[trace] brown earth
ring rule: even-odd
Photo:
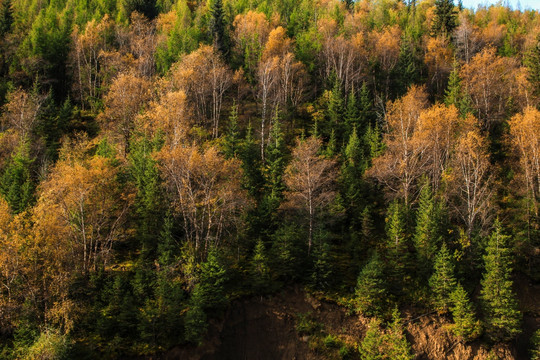
[[[325,349],[321,339],[330,333],[351,350],[349,358],[354,359],[358,358],[356,350],[365,332],[369,319],[353,314],[348,314],[346,309],[333,303],[317,300],[301,289],[295,287],[269,297],[256,297],[234,301],[221,321],[212,323],[206,341],[198,348],[177,347],[166,353],[164,359],[197,359],[212,360],[243,359],[336,359],[340,358],[338,349]],[[411,343],[417,359],[481,360],[494,359],[516,360],[527,359],[528,340],[533,330],[538,328],[540,318],[536,316],[539,304],[535,300],[536,293],[520,298],[528,301],[529,311],[524,313],[524,333],[515,343],[497,346],[489,352],[486,345],[476,342],[469,344],[460,343],[448,330],[450,323],[445,319],[435,314],[414,317],[405,310],[404,315],[408,339]],[[299,335],[296,329],[300,314],[308,314],[313,321],[321,326],[318,339],[313,336]]]

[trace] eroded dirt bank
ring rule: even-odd
[[[347,310],[335,304],[317,300],[299,288],[287,290],[270,297],[256,297],[234,301],[223,320],[211,324],[209,335],[203,345],[198,348],[174,348],[162,358],[169,359],[202,359],[207,360],[248,359],[338,359],[342,358],[359,359],[356,349],[364,335],[369,319],[353,314],[347,314]],[[479,342],[468,344],[460,344],[448,331],[448,321],[434,314],[419,317],[415,317],[405,311],[403,315],[407,331],[407,338],[411,343],[417,359],[484,360],[496,358],[508,360],[513,359],[519,360],[528,358],[527,353],[522,347],[527,343],[525,336],[510,344],[498,346],[491,352]],[[316,340],[313,336],[298,334],[297,325],[301,317],[310,319],[321,335]],[[525,322],[529,327],[537,327],[540,319],[526,315]],[[339,345],[325,343],[323,339],[329,336],[338,339]],[[348,348],[348,354],[340,353],[339,346]]]

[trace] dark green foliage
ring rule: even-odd
[[[435,259],[433,274],[429,280],[429,284],[432,292],[433,302],[435,309],[440,312],[446,312],[451,304],[450,295],[455,289],[456,285],[456,282],[454,266],[451,255],[444,242],[441,248]]]
[[[452,36],[453,31],[456,26],[456,13],[454,9],[454,5],[453,0],[435,0],[435,17],[432,26],[432,33],[436,35],[440,35],[449,37]]]
[[[363,129],[363,121],[364,119],[360,116],[359,107],[356,95],[354,89],[349,93],[347,99],[347,103],[346,110],[344,116],[345,123],[346,127],[346,132],[344,135],[348,137],[354,129]]]
[[[434,202],[429,181],[425,179],[418,202],[419,203],[416,218],[416,227],[413,239],[418,259],[418,267],[422,275],[430,274],[432,267],[432,263],[440,243],[441,239],[439,228],[444,222],[438,214],[441,210],[440,206]]]
[[[229,51],[229,41],[227,35],[227,30],[226,26],[225,17],[222,0],[210,0],[209,3],[210,22],[209,26],[215,46],[223,55],[227,55]]]
[[[10,31],[13,21],[13,11],[11,3],[11,0],[2,0],[0,3],[0,37],[2,37]]]
[[[285,190],[285,186],[283,182],[283,175],[285,167],[285,150],[284,135],[282,130],[278,113],[276,110],[272,123],[272,127],[270,133],[270,138],[269,143],[266,149],[266,182],[268,185],[269,190],[267,196],[278,206],[283,197],[283,191]]]
[[[364,267],[358,276],[357,283],[355,290],[355,296],[356,310],[359,312],[368,316],[373,316],[380,315],[386,295],[384,273],[384,266],[376,252]]]
[[[409,239],[407,229],[405,207],[397,200],[391,203],[388,209],[386,221],[386,232],[387,236],[386,245],[386,251],[388,278],[394,293],[399,293],[401,289],[410,278],[410,275],[407,270],[410,265],[410,260],[408,246]]]
[[[416,40],[409,35],[402,37],[399,57],[397,65],[394,71],[396,80],[395,89],[395,96],[398,97],[405,94],[411,85],[415,84],[418,80],[418,75],[419,73],[417,68],[415,54],[416,50],[415,46]]]
[[[344,155],[344,160],[341,168],[340,181],[342,188],[342,194],[348,215],[352,222],[357,218],[363,203],[363,191],[365,188],[363,177],[364,172],[367,168],[367,163],[365,159],[360,138],[358,137],[356,127],[355,127],[349,138],[347,146],[345,148]]]
[[[484,259],[485,272],[481,283],[482,287],[481,294],[482,305],[484,313],[485,327],[486,333],[490,339],[497,341],[505,341],[510,340],[520,333],[521,314],[518,308],[517,300],[512,289],[513,283],[511,276],[512,272],[512,255],[509,246],[510,237],[503,234],[502,226],[498,220],[494,224],[493,232],[489,238]]]
[[[344,106],[344,102],[342,87],[339,78],[335,76],[328,104],[327,112],[328,124],[319,124],[320,137],[321,136],[328,139],[333,131],[337,132],[333,135],[338,142],[342,139],[343,132]]]
[[[253,256],[251,262],[251,273],[253,288],[256,294],[265,293],[270,290],[271,274],[264,244],[260,239],[256,244]]]
[[[158,14],[158,10],[156,4],[156,0],[122,0],[122,4],[126,17],[130,18],[132,13],[133,12],[137,12],[144,15],[147,18],[151,20],[155,18]]]
[[[476,318],[475,311],[467,293],[459,282],[455,288],[455,289],[450,295],[451,304],[450,308],[454,322],[454,325],[452,329],[453,333],[458,337],[466,341],[470,341],[473,340],[480,335],[481,329],[480,323]]]
[[[224,138],[222,143],[223,151],[226,156],[230,158],[238,156],[241,149],[241,142],[240,131],[238,125],[238,104],[233,104],[229,118],[228,130]]]
[[[272,239],[273,242],[271,252],[271,267],[280,280],[296,280],[302,277],[302,266],[305,259],[305,252],[301,245],[305,242],[305,236],[301,228],[293,224],[284,224],[273,234]]]
[[[256,150],[258,147],[253,137],[251,125],[249,125],[241,148],[240,159],[242,160],[243,180],[243,186],[249,193],[253,197],[257,199],[261,197],[264,182],[264,178],[261,169],[261,162]]]
[[[192,305],[186,313],[184,323],[185,321],[185,339],[190,342],[200,344],[203,338],[206,333],[208,327],[206,314],[199,305]]]
[[[525,57],[524,62],[527,67],[528,71],[528,79],[531,85],[535,96],[540,96],[540,36],[536,40],[536,44],[529,50]]]
[[[314,248],[312,255],[314,261],[313,264],[313,271],[311,275],[311,285],[314,289],[321,290],[327,289],[331,287],[332,275],[332,260],[330,254],[330,245],[326,241],[321,239],[317,245]]]
[[[33,161],[30,157],[29,150],[29,144],[24,141],[15,152],[9,162],[0,178],[0,193],[9,205],[14,213],[19,213],[25,210],[33,201],[35,185],[31,175]]]
[[[201,264],[201,269],[198,283],[193,291],[192,298],[192,303],[204,310],[216,309],[217,310],[222,309],[227,303],[227,299],[224,286],[227,279],[226,268],[221,264],[216,250],[214,249],[209,251],[206,261]]]
[[[144,259],[149,260],[153,260],[156,254],[157,240],[161,227],[163,215],[163,199],[161,191],[161,181],[157,167],[157,162],[152,158],[152,153],[158,150],[161,145],[160,139],[149,140],[145,137],[131,142],[129,158],[130,168],[130,173],[137,190],[135,202],[135,208],[138,226],[137,236],[141,244],[141,254]]]

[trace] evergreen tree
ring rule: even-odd
[[[223,143],[223,151],[226,157],[231,158],[238,156],[240,151],[241,143],[240,133],[238,125],[238,106],[235,102],[231,108],[231,112],[229,118],[228,131],[224,138]]]
[[[415,356],[411,354],[411,347],[406,338],[404,334],[403,326],[399,311],[396,306],[393,311],[392,316],[392,322],[389,327],[388,332],[385,336],[388,348],[386,352],[388,359],[403,360],[411,360],[415,358]]]
[[[345,158],[341,170],[341,181],[343,189],[343,197],[346,201],[348,214],[351,220],[355,218],[360,211],[360,203],[362,198],[361,194],[363,182],[362,177],[367,165],[364,159],[361,143],[355,127],[352,132],[345,150]]]
[[[355,296],[356,310],[359,312],[368,316],[376,316],[381,312],[386,294],[383,268],[383,264],[376,253],[375,253],[359,274],[355,291]]]
[[[135,201],[135,211],[137,215],[137,236],[141,243],[141,255],[144,260],[154,260],[156,253],[156,248],[158,243],[157,236],[160,232],[160,228],[162,223],[163,213],[162,205],[163,199],[161,192],[161,181],[156,161],[151,155],[161,146],[159,139],[151,141],[145,137],[131,143],[131,150],[129,154],[130,172],[137,191]]]
[[[456,22],[456,13],[454,9],[454,5],[453,0],[435,0],[435,17],[433,21],[432,28],[432,33],[435,35],[440,35],[449,37],[452,36],[453,31],[457,25]]]
[[[330,246],[326,241],[321,240],[321,242],[314,248],[313,255],[314,262],[313,267],[313,271],[311,275],[311,284],[315,290],[316,289],[321,290],[329,288],[332,277],[332,271],[330,253]]]
[[[3,38],[11,29],[13,21],[13,11],[11,3],[11,0],[2,0],[0,3],[0,38]]]
[[[362,211],[361,216],[361,239],[364,245],[367,246],[371,244],[373,239],[375,229],[373,220],[371,214],[370,207],[366,205]]]
[[[432,267],[432,260],[434,257],[441,240],[438,231],[438,226],[439,218],[436,213],[436,206],[433,199],[429,181],[425,179],[419,198],[419,205],[416,217],[416,227],[413,239],[418,258],[418,266],[422,274],[426,274],[430,272]]]
[[[429,279],[429,283],[433,296],[433,302],[436,310],[440,312],[446,312],[451,304],[450,295],[455,289],[456,285],[456,281],[454,273],[454,266],[451,255],[444,242],[441,248],[435,259],[433,276]]]
[[[470,102],[470,98],[466,92],[462,85],[462,81],[459,75],[459,67],[457,61],[454,61],[453,69],[450,74],[448,82],[448,86],[445,92],[445,97],[444,102],[447,106],[454,105],[459,111],[462,116],[464,116],[468,113],[472,111],[471,103]]]
[[[359,109],[359,116],[361,120],[361,126],[357,129],[361,134],[365,132],[367,126],[371,124],[373,120],[373,105],[369,89],[366,83],[364,81],[360,90],[358,105]]]
[[[480,323],[476,318],[472,302],[471,303],[467,293],[459,282],[455,288],[455,289],[450,295],[451,304],[450,308],[454,322],[454,326],[452,328],[453,333],[458,337],[466,341],[469,341],[473,340],[480,335],[481,329]]]
[[[256,244],[253,257],[251,263],[251,272],[253,287],[256,294],[264,293],[268,291],[271,278],[270,277],[270,270],[268,264],[268,258],[267,258],[264,244],[260,239]]]
[[[495,341],[501,341],[510,340],[520,333],[521,312],[518,309],[518,304],[512,289],[513,283],[511,278],[512,268],[511,252],[508,242],[510,237],[502,233],[502,226],[498,220],[496,220],[493,231],[489,239],[484,257],[485,271],[481,284],[482,288],[481,293],[481,297],[485,318],[485,329],[488,336]]]
[[[530,350],[530,352],[531,360],[540,360],[540,328],[533,333],[533,334],[530,340],[531,345]]]
[[[328,119],[329,123],[329,129],[319,129],[321,136],[326,137],[330,135],[330,129],[336,132],[335,137],[338,142],[341,140],[342,136],[344,102],[341,84],[339,79],[336,75],[333,85],[333,87],[330,93],[330,98],[328,103],[327,114]]]
[[[199,278],[199,282],[194,288],[192,296],[194,300],[196,300],[195,304],[204,310],[213,309],[221,309],[227,302],[224,285],[227,278],[226,269],[221,265],[215,249],[211,249],[208,254],[206,261],[201,264],[201,269]]]
[[[536,43],[527,53],[524,60],[526,66],[528,70],[528,79],[532,87],[534,96],[540,96],[540,36],[537,36]]]
[[[387,246],[386,244],[387,254],[387,269],[390,282],[394,293],[398,293],[405,283],[410,279],[410,275],[407,270],[409,263],[408,238],[407,234],[405,214],[402,204],[395,200],[390,204],[386,220]]]
[[[384,340],[381,329],[380,330],[381,321],[374,317],[370,322],[365,336],[361,343],[360,342],[359,350],[362,360],[381,360],[386,358],[384,354]]]
[[[406,93],[409,87],[413,84],[417,82],[418,71],[416,65],[414,39],[409,35],[405,35],[402,39],[400,47],[400,51],[397,65],[394,71],[397,80],[395,92],[396,97],[401,96]]]
[[[277,109],[272,123],[272,128],[270,134],[270,141],[267,147],[266,154],[266,173],[267,177],[266,182],[269,187],[269,194],[270,198],[276,201],[278,206],[282,199],[282,195],[285,188],[283,181],[283,176],[285,165],[284,153],[285,149],[284,136],[282,131]]]
[[[213,38],[214,46],[224,55],[228,55],[228,43],[224,10],[223,7],[223,0],[209,0],[210,5],[209,10],[211,18],[210,19],[210,30]]]
[[[253,137],[251,124],[249,124],[247,129],[245,138],[240,149],[240,158],[242,162],[243,178],[243,186],[254,199],[261,199],[264,180],[261,170],[261,165],[260,156],[257,156],[257,151],[256,153],[257,145]]]
[[[344,117],[346,128],[345,136],[349,137],[355,129],[362,129],[362,120],[360,117],[358,102],[356,97],[354,89],[352,89],[349,94],[347,100],[347,105]]]
[[[158,15],[158,11],[156,3],[156,0],[123,0],[122,4],[124,13],[127,18],[130,18],[133,11],[135,11],[143,15],[150,20],[152,20]]]
[[[30,157],[29,150],[29,144],[24,140],[13,155],[0,178],[0,193],[9,205],[14,213],[19,213],[25,210],[33,200],[35,186],[31,176],[31,169],[33,161]]]
[[[369,124],[364,136],[364,143],[366,147],[365,154],[365,159],[368,164],[368,168],[371,164],[371,160],[379,156],[382,152],[384,148],[384,144],[382,141],[382,136],[380,130],[378,126],[373,126]]]
[[[336,132],[334,126],[331,130],[330,137],[328,142],[324,151],[324,155],[328,158],[333,158],[337,153],[337,145]]]

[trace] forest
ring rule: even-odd
[[[540,359],[540,13],[499,4],[469,9],[446,0],[0,0],[0,359],[158,359],[174,348],[198,348],[216,325],[240,299],[266,299],[295,287],[319,300],[337,305],[351,318],[362,318],[368,325],[357,338],[327,333],[305,313],[294,318],[297,333],[306,337],[313,358],[344,359],[413,359],[418,355],[405,324],[425,314],[439,319],[455,344],[482,346],[492,359],[506,358],[496,350],[521,348],[521,358]]]

